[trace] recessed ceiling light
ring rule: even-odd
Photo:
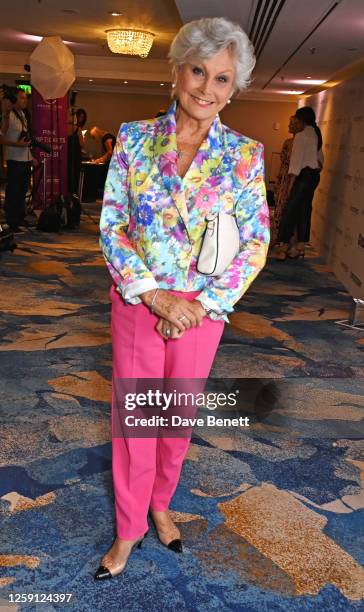
[[[93,82],[93,79],[89,79],[89,82]]]
[[[304,78],[308,79],[312,79],[312,77],[311,76],[307,76]]]
[[[160,86],[164,86],[165,84],[164,83],[160,83]]]
[[[68,8],[64,9],[61,9],[61,13],[62,12],[66,14],[78,14],[81,12],[77,9]]]
[[[109,11],[108,15],[109,13],[111,16],[118,17],[116,16],[121,16],[122,14],[121,12],[113,11]]]
[[[127,84],[129,82],[126,80],[124,80],[124,84]]]
[[[25,75],[20,75],[20,78],[25,78]]]

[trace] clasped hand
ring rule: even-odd
[[[166,339],[176,339],[181,337],[186,329],[202,325],[202,320],[206,315],[206,311],[198,300],[189,301],[184,298],[175,296],[167,291],[159,290],[153,305],[153,312],[160,317],[156,327],[161,336]],[[143,302],[150,307],[155,291],[152,290],[144,293],[140,296]]]

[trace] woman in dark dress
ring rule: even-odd
[[[71,194],[78,194],[79,188],[79,183],[81,168],[82,157],[83,139],[82,130],[87,120],[87,115],[85,110],[80,108],[75,113],[71,113],[69,117],[68,124],[67,152],[68,158],[68,192]]]

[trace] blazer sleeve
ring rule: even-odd
[[[207,309],[211,310],[210,317],[216,319],[223,319],[228,322],[227,313],[233,312],[233,307],[247,290],[265,264],[270,239],[269,222],[269,210],[266,199],[266,191],[264,179],[264,149],[261,143],[257,142],[246,177],[247,182],[242,185],[242,193],[235,205],[235,215],[240,235],[240,250],[236,256],[224,272],[219,277],[210,277],[207,284],[197,298]]]
[[[136,251],[127,234],[130,219],[128,173],[128,160],[124,144],[127,138],[127,124],[122,124],[119,132],[111,159],[105,184],[104,197],[100,221],[100,245],[110,274],[119,291],[127,302],[134,304],[142,302],[138,295],[148,290],[159,287],[153,275]]]

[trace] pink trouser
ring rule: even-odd
[[[113,378],[207,378],[213,362],[224,327],[223,321],[214,321],[204,316],[202,326],[186,330],[181,338],[177,339],[164,340],[155,329],[158,319],[144,304],[131,305],[125,303],[113,286],[111,290],[112,316]],[[157,511],[163,511],[167,509],[177,486],[183,462],[190,442],[189,438],[112,438],[112,466],[115,500],[117,534],[119,538],[131,540],[143,535],[148,529],[147,516],[149,507]],[[200,292],[180,292],[174,291],[171,293],[192,301]]]

